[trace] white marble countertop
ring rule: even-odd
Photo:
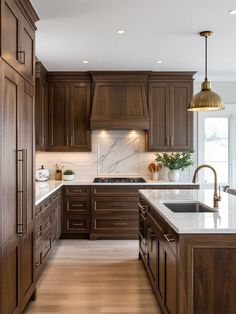
[[[104,186],[111,185],[115,186],[116,185],[131,185],[135,186],[135,185],[139,186],[146,185],[168,185],[166,186],[175,185],[182,185],[180,186],[189,185],[196,185],[198,184],[187,182],[180,182],[158,181],[148,181],[148,180],[144,183],[98,183],[78,181],[62,181],[48,180],[50,181],[40,182],[36,182],[35,187],[35,204],[36,206],[45,199],[61,187],[61,186],[66,185],[99,185]]]
[[[212,208],[213,204],[213,190],[166,190],[139,190],[140,193],[177,233],[182,234],[187,234],[200,233],[205,234],[236,233],[236,196],[222,192],[222,199],[219,203],[219,208],[214,210],[216,212],[196,213],[174,213],[162,203],[176,203],[198,202]]]

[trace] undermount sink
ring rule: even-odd
[[[172,211],[176,213],[193,213],[202,212],[200,213],[207,212],[215,212],[215,211],[212,207],[212,209],[197,202],[194,202],[190,203],[162,203]]]

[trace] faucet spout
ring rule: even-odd
[[[217,175],[216,171],[212,166],[205,164],[202,165],[198,166],[195,171],[193,177],[192,182],[195,183],[196,183],[196,178],[199,170],[203,168],[208,168],[212,170],[214,175],[214,188],[213,203],[213,207],[218,208],[218,203],[221,199],[220,192],[220,188],[219,191],[219,196],[217,191],[218,187],[217,180]]]

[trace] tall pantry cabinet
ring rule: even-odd
[[[34,297],[35,291],[33,267],[33,236],[33,224],[34,190],[33,177],[34,169],[33,165],[34,147],[34,82],[35,60],[34,43],[35,23],[38,18],[29,0],[1,0],[1,57],[0,62],[1,68],[0,129],[0,143],[1,147],[0,162],[0,184],[1,228],[0,233],[1,253],[1,286],[0,290],[1,296],[1,302],[0,313],[4,314],[21,313],[30,299]]]

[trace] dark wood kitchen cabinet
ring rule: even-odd
[[[0,182],[0,193],[1,205],[0,218],[1,260],[0,264],[1,268],[0,313],[22,313],[29,300],[35,298],[35,288],[33,274],[33,214],[34,192],[33,164],[34,142],[33,136],[34,112],[34,41],[35,23],[38,18],[29,0],[6,0],[1,2],[1,81],[0,122],[1,126],[0,139],[1,148],[0,161],[0,176],[5,180]]]
[[[18,72],[27,80],[34,86],[35,56],[35,29],[36,31],[35,23],[38,19],[37,15],[33,9],[29,1],[23,1],[5,0],[1,2],[1,52],[2,58]]]
[[[177,302],[177,261],[176,252],[178,244],[178,237],[174,232],[157,213],[156,210],[146,204],[142,199],[143,206],[148,206],[147,221],[147,257],[143,254],[143,250],[140,246],[140,255],[142,258],[146,267],[149,277],[159,302],[162,307],[164,313],[176,314],[177,312],[176,308]]]
[[[62,196],[61,190],[55,192],[50,196],[35,207],[34,214],[35,219],[34,228],[34,275],[35,281],[38,279],[45,265],[46,260],[50,254],[52,248],[61,235],[61,212]]]
[[[64,189],[63,207],[62,228],[62,237],[67,238],[88,238],[90,231],[90,220],[91,216],[90,211],[91,213],[90,206],[90,186],[65,186]]]
[[[91,89],[90,82],[69,82],[49,82],[49,151],[91,151],[91,146],[90,116],[91,112]]]
[[[184,151],[193,148],[193,114],[187,111],[188,104],[192,96],[193,84],[192,73],[183,77],[179,74],[175,80],[164,80],[160,81],[154,80],[150,80],[149,85],[148,100],[150,124],[150,129],[146,132],[147,138],[146,143],[148,151]]]
[[[176,233],[165,218],[159,214],[158,210],[142,197],[140,197],[140,207],[146,208],[147,221],[146,225],[140,224],[140,234],[145,234],[144,225],[147,233],[146,241],[140,241],[140,246],[139,253],[145,267],[154,291],[163,313],[168,314],[219,314],[226,313],[234,314],[236,306],[235,294],[236,282],[235,266],[236,260],[236,235],[231,233],[218,234],[206,233]],[[146,242],[146,250],[144,246]]]
[[[4,62],[2,62],[3,121],[2,130],[3,145],[4,149],[2,153],[2,173],[5,178],[2,190],[2,210],[3,232],[2,246],[3,254],[3,313],[11,313],[15,311],[21,311],[25,306],[34,292],[33,269],[33,161],[33,122],[34,90],[32,86],[28,83],[14,70]]]
[[[35,85],[35,150],[46,150],[48,146],[48,92],[47,75],[47,71],[41,62],[36,62]]]
[[[91,228],[90,239],[138,239],[138,211],[137,207],[138,197],[138,189],[146,187],[142,186],[98,186],[92,186],[91,201]]]

